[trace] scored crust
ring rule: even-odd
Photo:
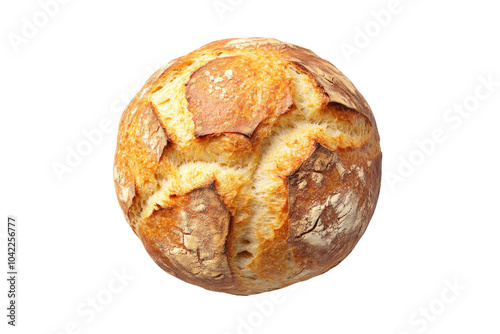
[[[141,187],[146,187],[150,180],[150,176],[157,168],[165,147],[167,146],[169,139],[157,117],[154,105],[150,102],[143,103],[136,101],[129,104],[133,109],[122,118],[122,124],[128,122],[128,131],[125,133],[121,133],[118,140],[122,144],[118,146],[115,157],[114,174],[115,186],[117,190],[118,201],[129,223],[128,213],[136,194],[137,184]],[[129,159],[129,157],[134,157],[134,159]]]
[[[115,187],[119,203],[127,220],[155,262],[167,272],[187,282],[212,290],[245,295],[273,290],[316,276],[334,267],[350,253],[364,232],[374,212],[380,187],[381,157],[378,132],[372,111],[362,96],[345,76],[330,63],[306,49],[272,39],[251,38],[216,41],[171,62],[154,74],[128,106],[121,118],[114,167]]]
[[[189,111],[193,114],[193,120],[195,124],[195,136],[198,137],[211,134],[230,133],[240,133],[250,137],[260,123],[265,119],[271,116],[278,116],[287,111],[291,106],[293,101],[289,90],[290,80],[287,80],[285,70],[268,58],[258,59],[242,56],[231,56],[212,60],[195,71],[186,85],[186,96]],[[259,90],[251,89],[258,86]]]
[[[193,284],[207,285],[214,289],[229,289],[234,281],[227,259],[226,246],[230,222],[230,215],[215,191],[214,184],[195,189],[181,197],[177,197],[172,205],[166,208],[159,208],[139,226],[138,233],[145,247],[154,260],[166,271]]]
[[[296,270],[300,271],[304,279],[317,275],[335,266],[350,253],[359,239],[360,234],[364,232],[371,217],[379,192],[379,188],[370,188],[369,184],[378,184],[381,175],[380,166],[380,155],[376,161],[360,159],[360,151],[366,151],[366,146],[356,149],[340,149],[336,151],[331,151],[317,143],[314,153],[288,178],[289,205],[288,218],[289,231],[287,243],[293,245],[296,256],[301,261]],[[331,190],[327,192],[322,191],[323,187]]]

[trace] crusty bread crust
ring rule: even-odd
[[[366,229],[376,206],[381,180],[381,154],[378,133],[373,113],[363,97],[346,77],[335,67],[309,50],[272,39],[252,38],[215,41],[171,62],[156,72],[130,103],[121,118],[114,167],[115,187],[119,203],[127,220],[155,262],[167,272],[187,282],[212,290],[243,295],[265,292],[305,280],[327,271],[342,261],[352,250]]]

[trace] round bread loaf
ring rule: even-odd
[[[349,254],[365,231],[375,209],[381,182],[381,153],[375,119],[369,106],[351,82],[335,67],[309,50],[273,39],[252,38],[220,40],[209,44],[169,63],[154,74],[130,103],[121,118],[114,164],[114,178],[117,197],[126,219],[154,261],[165,271],[187,282],[212,290],[241,295],[247,295],[278,289],[323,273],[335,266]]]

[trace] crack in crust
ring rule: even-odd
[[[312,227],[304,231],[295,237],[295,239],[301,238],[302,237],[307,234],[312,232],[313,231],[318,227],[318,223],[322,223],[320,220],[322,216],[325,212],[325,208],[321,206],[320,210],[312,210],[317,212],[313,213],[310,213],[312,214],[308,217],[313,220],[313,222]],[[307,223],[308,223],[306,218],[303,228],[306,228]]]

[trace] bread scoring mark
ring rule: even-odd
[[[353,190],[342,188],[345,169],[338,171],[342,161],[336,153],[327,149],[320,144],[316,144],[316,148],[309,158],[304,161],[297,171],[288,177],[288,194],[289,200],[288,209],[289,231],[289,243],[295,244],[304,242],[314,247],[331,247],[333,241],[339,234],[351,230],[355,224],[358,213],[359,196]],[[334,193],[325,197],[324,192],[324,187],[331,188]],[[358,166],[353,165],[354,169]]]
[[[167,145],[169,140],[158,118],[152,103],[148,103],[148,104],[143,110],[142,115],[140,115],[139,126],[140,124],[141,138],[143,143],[153,158],[158,162],[163,154],[164,149]]]
[[[219,282],[232,278],[227,258],[226,245],[231,219],[230,215],[216,192],[214,184],[212,183],[205,186],[195,189],[183,196],[177,198],[177,202],[168,207],[158,209],[139,226],[139,235],[151,248],[147,250],[155,260],[161,262],[175,271],[183,273],[181,278],[195,284],[200,284],[205,280],[216,278]]]
[[[135,187],[135,183],[132,177],[125,172],[124,172],[123,168],[119,168],[116,164],[113,170],[114,179],[118,197],[119,203],[123,211],[128,222],[131,223],[128,216],[128,213],[131,206],[134,198],[136,194]]]
[[[359,92],[348,78],[332,64],[326,60],[319,57],[310,50],[294,45],[285,45],[284,54],[286,59],[303,69],[310,74],[328,97],[330,104],[339,104],[360,113],[369,119],[371,124],[375,126],[373,114],[368,104],[364,98]]]
[[[312,75],[318,84],[329,98],[331,103],[337,103],[352,109],[358,109],[352,100],[348,96],[347,90],[343,87],[345,83],[338,76],[340,72],[337,72],[330,67],[325,65],[322,61],[312,58],[297,59],[291,58],[292,62],[298,66],[303,68]]]
[[[195,137],[213,134],[235,132],[251,137],[257,126],[266,118],[280,115],[289,110],[293,101],[289,90],[290,80],[286,75],[283,65],[272,59],[264,59],[248,56],[231,56],[212,60],[194,72],[186,85],[186,98],[188,102],[188,109],[192,115],[195,126]]]

